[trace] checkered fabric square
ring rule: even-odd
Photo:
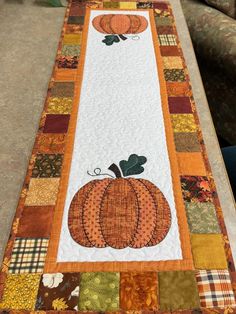
[[[228,270],[211,270],[209,271],[203,270],[197,272],[196,276],[198,287],[201,307],[209,308],[218,307],[234,306],[236,305],[233,291],[229,274]]]
[[[159,42],[161,46],[176,46],[177,44],[175,35],[169,34],[161,34],[163,35],[158,35]]]
[[[15,273],[13,274],[22,273],[39,273],[43,271],[44,264],[46,256],[48,244],[48,239],[44,238],[16,238],[14,245],[11,259],[9,267],[9,273]]]

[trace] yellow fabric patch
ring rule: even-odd
[[[77,34],[65,34],[63,40],[63,44],[77,44],[75,45],[81,44],[82,34],[81,32]]]
[[[196,132],[197,128],[197,127],[195,123],[194,116],[191,114],[171,114],[171,116],[172,124],[174,132]]]
[[[73,101],[73,99],[68,97],[62,97],[64,98],[58,97],[50,97],[49,100],[47,111],[47,113],[56,114],[70,114],[71,112]]]
[[[27,310],[34,310],[35,305],[36,301],[37,293],[40,280],[40,275],[32,274],[20,274],[14,275],[8,274],[5,284],[3,295],[2,302],[0,302],[0,309],[9,309],[18,310],[22,309]]]
[[[136,2],[119,2],[120,4],[120,9],[136,9]]]
[[[26,199],[25,204],[27,206],[53,205],[55,205],[57,197],[58,190],[60,178],[44,178],[36,179],[36,178],[30,180],[29,188]]]
[[[227,263],[225,254],[224,247],[223,239],[221,234],[191,234],[191,239],[192,251],[194,263],[196,269],[212,270],[216,269],[220,270],[221,269],[227,269]]]
[[[164,68],[169,69],[183,69],[183,65],[182,60],[180,57],[163,57]]]

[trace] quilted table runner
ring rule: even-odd
[[[236,274],[222,213],[208,161],[186,67],[179,41],[171,8],[166,1],[144,2],[86,1],[71,0],[68,6],[56,61],[36,139],[5,254],[0,276],[0,307],[2,311],[32,312],[37,311],[126,312],[174,312],[183,311],[190,313],[236,313],[235,302]]]

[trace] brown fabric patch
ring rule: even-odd
[[[158,305],[157,302],[158,285],[157,284],[157,273],[155,272],[133,273],[131,272],[127,272],[125,273],[121,273],[120,286],[120,305],[122,310],[157,310]]]
[[[177,46],[160,46],[161,54],[163,56],[178,56],[179,54],[179,50]],[[162,31],[162,34],[165,34],[165,32],[163,33]]]
[[[54,206],[27,206],[25,207],[24,207],[22,215],[20,219],[17,235],[17,237],[32,237],[36,238],[45,237],[49,237],[50,235],[50,230],[53,217],[54,210]]]
[[[174,133],[175,144],[176,146],[176,151],[181,152],[200,152],[201,150],[199,142],[197,133],[195,132],[181,133]]]
[[[74,83],[72,82],[55,82],[55,83],[51,89],[51,96],[58,97],[73,97],[74,93]]]
[[[164,3],[153,3],[153,8],[155,9],[164,10],[168,10],[168,4]]]
[[[191,88],[188,82],[166,82],[166,84],[168,96],[191,96]]]
[[[174,30],[172,26],[157,26],[157,33],[160,34],[174,34]]]
[[[56,177],[60,177],[63,158],[63,155],[59,154],[37,154],[36,157],[35,163],[32,172],[32,177],[36,178],[39,177],[45,178]]]
[[[52,274],[44,274],[42,275],[35,307],[36,310],[59,310],[57,311],[66,310],[73,310],[78,305],[79,295],[80,273],[64,273],[66,274],[58,273]]]

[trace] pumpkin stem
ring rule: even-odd
[[[117,165],[113,163],[113,165],[112,163],[108,169],[110,170],[115,174],[116,178],[121,178],[122,177],[121,172]]]
[[[124,36],[125,35],[120,34],[118,35],[122,40],[126,40],[128,38]]]

